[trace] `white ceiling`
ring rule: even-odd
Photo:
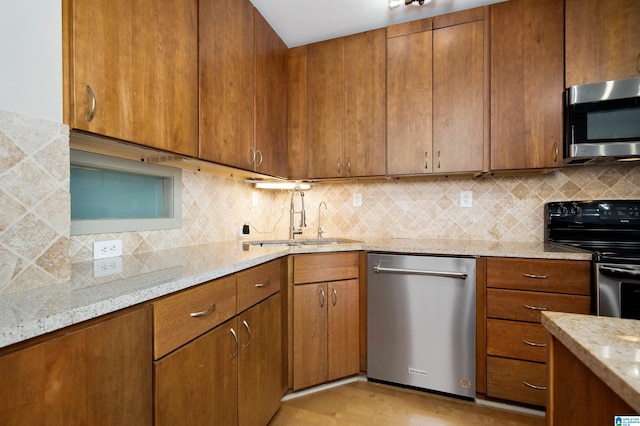
[[[392,10],[388,9],[388,0],[250,0],[289,47],[293,47],[388,26],[397,23],[410,21],[493,3],[505,0],[433,0],[429,3],[419,7],[417,3]]]

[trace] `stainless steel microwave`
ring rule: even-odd
[[[565,117],[564,164],[574,164],[605,163],[640,160],[640,78],[629,79],[569,87],[565,92]]]

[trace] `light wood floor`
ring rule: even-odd
[[[545,422],[543,417],[506,411],[452,398],[390,386],[366,382],[358,381],[283,402],[279,411],[268,425],[272,426],[315,425],[432,425],[441,426],[498,425],[503,426],[510,425],[543,426]]]

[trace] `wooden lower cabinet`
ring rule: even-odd
[[[62,330],[47,338],[39,339],[33,344],[24,345],[15,350],[11,347],[0,351],[0,422],[4,425],[150,425],[152,421],[152,371],[150,362],[152,356],[151,316],[149,306]]]
[[[295,285],[293,289],[293,386],[296,390],[359,373],[359,279],[352,279],[325,283]]]
[[[535,405],[544,406],[546,401],[546,368],[545,363],[539,363],[514,359],[489,356],[487,358],[487,394],[493,397]]]

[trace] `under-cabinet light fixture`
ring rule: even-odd
[[[405,5],[409,5],[413,3],[415,3],[421,6],[425,4],[427,4],[431,2],[431,0],[388,0],[388,6],[390,10],[396,9],[404,4]]]
[[[293,190],[307,190],[311,188],[311,185],[308,183],[292,181],[258,181],[250,180],[249,183],[253,183],[257,189],[270,189]]]

